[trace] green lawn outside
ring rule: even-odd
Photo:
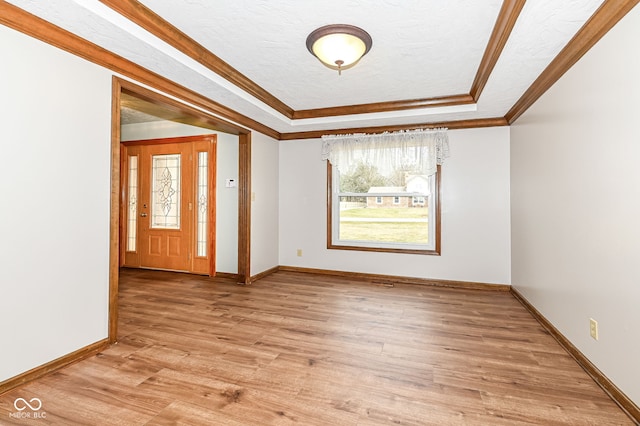
[[[428,243],[428,228],[427,223],[408,223],[392,222],[388,223],[364,222],[340,222],[340,240],[347,241],[359,240],[364,241],[393,242],[424,244]]]
[[[415,208],[363,208],[344,210],[340,212],[341,217],[373,218],[427,218],[428,214],[428,208]]]
[[[394,242],[420,244],[428,244],[428,225],[425,221],[421,223],[391,222],[356,222],[340,221],[340,240],[352,241],[357,240],[363,241]],[[427,219],[428,208],[360,208],[341,211],[341,217],[346,218],[395,219]]]

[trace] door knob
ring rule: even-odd
[[[143,217],[147,217],[147,213],[141,213],[140,216]]]

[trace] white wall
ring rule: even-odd
[[[169,121],[157,121],[155,122],[131,124],[121,126],[121,140],[125,141],[213,134],[217,134],[217,152],[216,177],[217,181],[216,196],[216,272],[237,273],[238,221],[238,188],[225,188],[225,179],[234,179],[238,182],[239,149],[238,136],[212,130]]]
[[[510,284],[510,222],[509,199],[509,128],[492,128],[449,131],[451,156],[442,167],[442,256],[432,256],[338,250],[327,250],[326,242],[326,163],[320,160],[321,140],[280,141],[280,265],[427,278],[506,284]],[[302,249],[303,257],[297,257],[296,249]]]
[[[238,183],[239,161],[239,136],[225,133],[217,132],[217,164],[216,215],[216,270],[219,272],[238,273],[238,187],[230,188],[225,187],[225,179],[234,179]]]
[[[3,207],[0,214],[0,382],[105,338],[108,332],[108,294],[110,167],[111,74],[101,68],[0,25],[0,143],[3,161],[0,170],[0,189]]]
[[[254,131],[252,135],[252,153],[251,188],[253,200],[251,204],[251,267],[250,274],[253,276],[274,267],[279,265],[278,253],[279,235],[279,192],[278,188],[279,162],[278,156],[279,148],[279,142],[274,139]]]
[[[619,388],[640,406],[640,130],[638,126],[640,90],[640,57],[637,50],[640,37],[640,8],[636,7],[511,127],[512,210],[512,284]],[[589,336],[589,317],[598,320],[600,335],[599,342]]]

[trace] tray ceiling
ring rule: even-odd
[[[9,0],[8,2],[258,122],[279,133],[289,133],[378,126],[397,126],[504,117],[551,62],[602,4],[603,0],[538,0],[530,2],[501,0],[389,0],[372,2],[361,0],[241,0],[233,1],[211,0],[144,0],[140,2],[119,0]],[[332,23],[346,23],[364,28],[373,38],[373,48],[358,64],[340,74],[325,67],[306,50],[305,41],[308,34],[318,27]],[[500,39],[504,40],[493,62],[482,59]],[[500,24],[510,23],[504,16],[510,12],[514,23],[501,33]],[[494,66],[488,70],[482,67],[488,63]]]

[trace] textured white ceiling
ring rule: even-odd
[[[463,94],[469,91],[502,4],[502,0],[306,0],[183,0],[142,0],[141,2],[290,107],[297,110]],[[280,132],[292,132],[366,126],[397,125],[467,119],[502,117],[601,4],[603,0],[531,0],[526,3],[503,52],[477,104],[458,108],[432,108],[384,113],[299,120],[289,119],[134,24],[96,0],[8,0],[13,4],[114,52]],[[342,76],[320,64],[306,49],[305,41],[308,34],[318,27],[333,23],[345,23],[360,26],[372,35],[373,48],[354,68],[344,71]]]
[[[459,0],[437,1],[413,0],[359,1],[329,0],[295,1],[236,1],[230,2],[200,1],[197,7],[184,8],[180,14],[173,13],[175,0],[142,0],[144,4],[169,21],[295,110],[315,108],[468,93],[501,6],[501,0]],[[315,28],[332,23],[348,23],[365,29],[373,37],[373,47],[358,65],[341,75],[323,66],[306,50],[305,39]]]

